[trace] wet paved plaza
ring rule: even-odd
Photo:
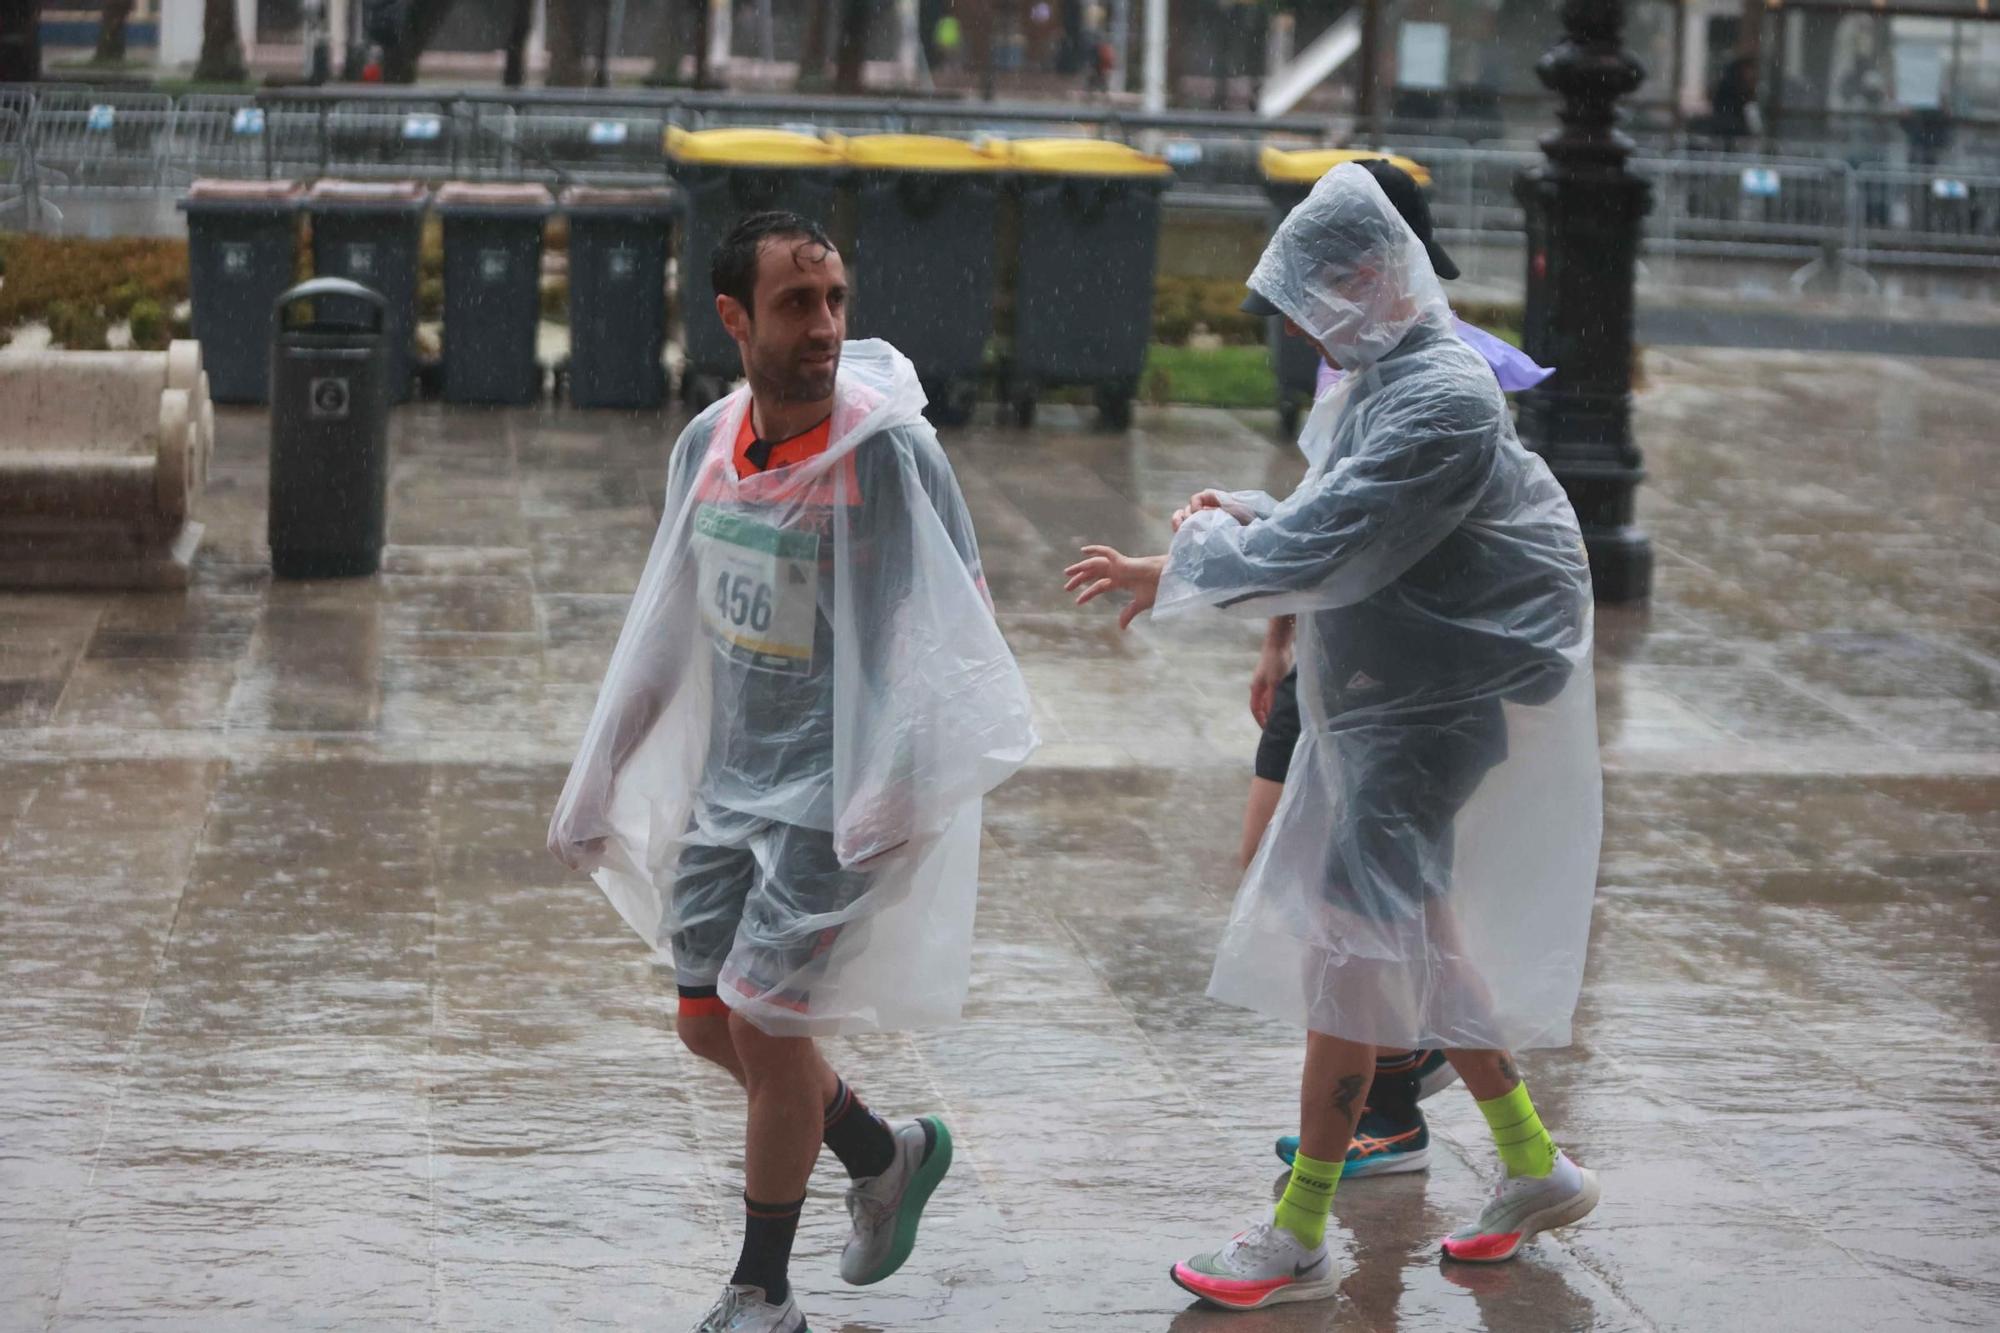
[[[1497,1170],[1478,1112],[1459,1089],[1434,1100],[1431,1172],[1345,1184],[1336,1201],[1341,1300],[1238,1317],[1192,1309],[1166,1267],[1268,1208],[1272,1137],[1294,1126],[1298,1034],[1204,999],[1256,736],[1244,700],[1255,627],[1115,630],[1110,614],[1068,607],[1057,571],[1084,538],[1158,550],[1172,507],[1201,483],[1284,487],[1300,471],[1259,414],[1147,410],[1129,437],[1101,436],[1058,407],[1032,437],[981,427],[948,442],[978,525],[1002,621],[1034,687],[1046,748],[990,805],[973,997],[962,1027],[836,1044],[836,1063],[885,1112],[944,1111],[961,1152],[905,1273],[865,1292],[839,1285],[840,1181],[829,1156],[815,1180],[793,1274],[815,1330],[1291,1332],[1299,1330],[1992,1328],[2000,1319],[2000,906],[2000,529],[1991,430],[2000,402],[1987,364],[1696,352],[1652,355],[1640,421],[1653,475],[1642,504],[1661,562],[1653,609],[1601,616],[1600,692],[1609,815],[1593,953],[1573,1048],[1527,1057],[1529,1084],[1561,1143],[1604,1176],[1605,1202],[1589,1222],[1502,1269],[1441,1268],[1435,1240],[1478,1207]],[[387,572],[375,581],[274,586],[265,570],[261,417],[224,412],[198,583],[187,595],[0,596],[0,1329],[687,1329],[717,1291],[736,1250],[741,1124],[735,1089],[674,1044],[670,983],[589,883],[567,879],[542,849],[545,824],[652,533],[671,423],[557,413],[428,409],[400,415]]]

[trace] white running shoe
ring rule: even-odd
[[[841,1277],[852,1285],[870,1285],[887,1279],[904,1264],[914,1247],[923,1210],[952,1164],[953,1143],[949,1130],[939,1116],[927,1116],[898,1127],[894,1132],[896,1155],[891,1165],[879,1175],[852,1183],[845,1198],[853,1229],[841,1257]]]
[[[1601,1197],[1597,1177],[1592,1171],[1579,1167],[1559,1151],[1549,1177],[1509,1177],[1502,1182],[1476,1222],[1452,1232],[1442,1243],[1446,1256],[1463,1262],[1492,1263],[1510,1259],[1537,1234],[1579,1221],[1593,1210]]]
[[[732,1284],[724,1289],[723,1294],[695,1328],[694,1333],[809,1333],[805,1320],[792,1296],[776,1306],[767,1302],[762,1287]]]
[[[1278,1303],[1325,1299],[1337,1294],[1338,1284],[1326,1244],[1309,1249],[1289,1231],[1264,1221],[1236,1235],[1217,1252],[1174,1265],[1171,1280],[1192,1294],[1223,1309],[1250,1310]]]

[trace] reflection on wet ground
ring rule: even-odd
[[[1098,436],[1058,408],[1032,438],[981,428],[951,440],[1006,626],[1034,686],[1047,749],[991,806],[973,1000],[961,1028],[840,1044],[838,1060],[878,1107],[952,1115],[963,1153],[907,1273],[866,1292],[838,1285],[839,1179],[817,1177],[795,1274],[819,1330],[1774,1329],[1988,1327],[1995,1317],[2000,1005],[2000,545],[1989,435],[1998,400],[1978,365],[1705,353],[1653,357],[1641,419],[1653,475],[1643,506],[1661,556],[1656,606],[1602,616],[1601,691],[1610,814],[1595,944],[1575,1047],[1527,1060],[1539,1103],[1574,1155],[1604,1172],[1606,1202],[1587,1225],[1501,1270],[1441,1268],[1435,1238],[1477,1207],[1495,1172],[1478,1114],[1458,1090],[1435,1101],[1431,1173],[1347,1184],[1337,1201],[1347,1279],[1339,1302],[1242,1317],[1191,1310],[1165,1267],[1267,1207],[1270,1138],[1292,1124],[1298,1035],[1203,998],[1255,736],[1243,699],[1254,627],[1116,630],[1065,605],[1055,571],[1083,538],[1158,548],[1173,504],[1202,483],[1283,486],[1299,471],[1258,414],[1147,411],[1129,438]],[[732,1089],[675,1048],[667,983],[590,885],[566,881],[540,849],[547,816],[651,536],[669,425],[592,415],[410,411],[400,419],[387,573],[358,584],[271,585],[262,566],[262,424],[226,413],[199,583],[188,595],[0,596],[0,1328],[688,1328],[734,1255],[741,1123]]]

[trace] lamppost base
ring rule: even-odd
[[[1654,559],[1651,539],[1634,526],[1615,529],[1584,529],[1583,535],[1595,600],[1608,604],[1627,604],[1649,600],[1651,592]]]

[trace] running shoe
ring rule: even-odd
[[[1349,1180],[1372,1176],[1423,1171],[1427,1169],[1429,1138],[1427,1125],[1420,1111],[1414,1124],[1396,1124],[1378,1112],[1367,1110],[1363,1115],[1350,1144],[1342,1171],[1342,1179]],[[1283,1136],[1276,1141],[1276,1153],[1289,1166],[1297,1154],[1299,1143],[1298,1136]],[[1281,1195],[1289,1177],[1289,1170],[1281,1175],[1275,1191]]]
[[[1197,1297],[1221,1308],[1246,1311],[1278,1303],[1325,1299],[1337,1294],[1338,1285],[1326,1244],[1308,1249],[1289,1231],[1264,1221],[1238,1234],[1216,1252],[1175,1265],[1171,1271],[1172,1281]]]
[[[1442,1050],[1431,1050],[1426,1052],[1415,1073],[1418,1083],[1417,1101],[1422,1102],[1458,1082],[1458,1074]]]
[[[1577,1222],[1590,1213],[1600,1200],[1599,1185],[1596,1174],[1575,1164],[1560,1151],[1549,1177],[1509,1177],[1502,1182],[1476,1222],[1452,1233],[1442,1242],[1445,1256],[1464,1262],[1493,1263],[1510,1259],[1537,1234]]]
[[[774,1305],[766,1302],[763,1287],[732,1284],[724,1289],[723,1294],[695,1328],[694,1333],[809,1333],[808,1327],[793,1298],[789,1295],[784,1302]]]
[[[905,1262],[913,1250],[923,1210],[952,1164],[953,1145],[951,1136],[941,1117],[928,1116],[901,1126],[894,1133],[896,1152],[891,1165],[879,1175],[853,1182],[845,1199],[853,1229],[841,1256],[841,1277],[852,1285],[871,1285],[892,1276]]]

